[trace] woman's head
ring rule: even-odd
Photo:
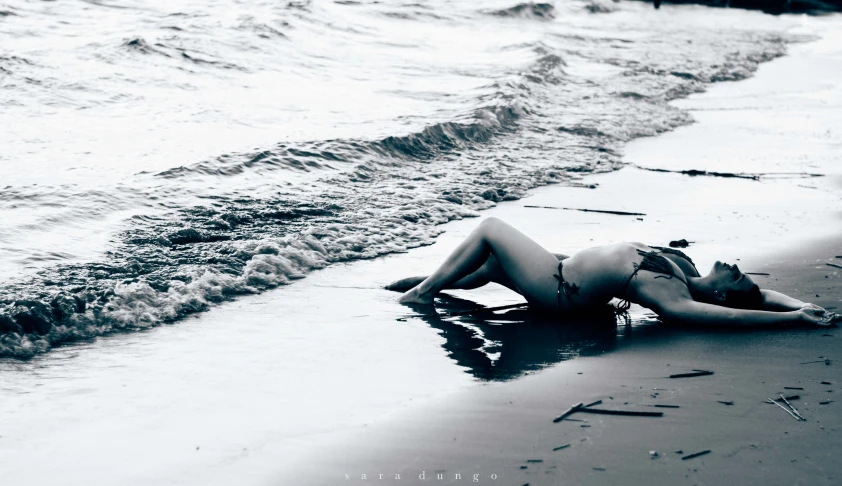
[[[729,307],[749,309],[756,309],[762,306],[763,298],[759,288],[748,276],[741,272],[737,266],[717,261],[713,266],[710,272],[703,280],[702,290],[699,294],[703,301]]]

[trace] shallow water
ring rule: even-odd
[[[415,3],[389,2],[169,2],[164,6],[141,1],[30,3],[12,1],[0,19],[1,106],[0,203],[4,217],[0,225],[0,356],[29,357],[62,342],[171,322],[235,296],[271,289],[333,263],[377,256],[431,243],[443,222],[474,215],[499,201],[520,198],[528,188],[547,183],[577,184],[581,174],[617,169],[624,142],[689,124],[691,116],[666,102],[704,89],[708,83],[749,77],[759,63],[782,55],[788,42],[805,38],[787,32],[804,20],[692,7],[653,9],[644,3],[566,2],[550,5],[496,1],[477,5],[436,1]]]

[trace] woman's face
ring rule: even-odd
[[[741,291],[749,291],[755,284],[749,277],[740,271],[736,264],[732,265],[718,261],[716,261],[711,269],[710,276],[716,290],[725,293],[732,290]]]

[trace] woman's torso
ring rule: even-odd
[[[666,252],[639,242],[625,242],[585,249],[563,261],[563,276],[566,283],[577,287],[577,294],[561,296],[566,302],[568,310],[572,310],[603,305],[609,302],[612,298],[629,299],[630,278],[645,257],[641,253],[654,252],[665,258],[668,266],[665,271],[670,271],[682,281],[686,282],[687,276],[700,276],[691,262],[681,255]],[[641,280],[647,281],[653,277],[643,275],[652,271],[641,274]]]

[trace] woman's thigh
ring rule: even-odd
[[[557,309],[557,300],[558,280],[553,276],[557,274],[559,258],[510,225],[496,218],[488,218],[483,223],[485,230],[484,236],[496,260],[500,270],[513,288],[526,298],[529,303],[545,309]]]

